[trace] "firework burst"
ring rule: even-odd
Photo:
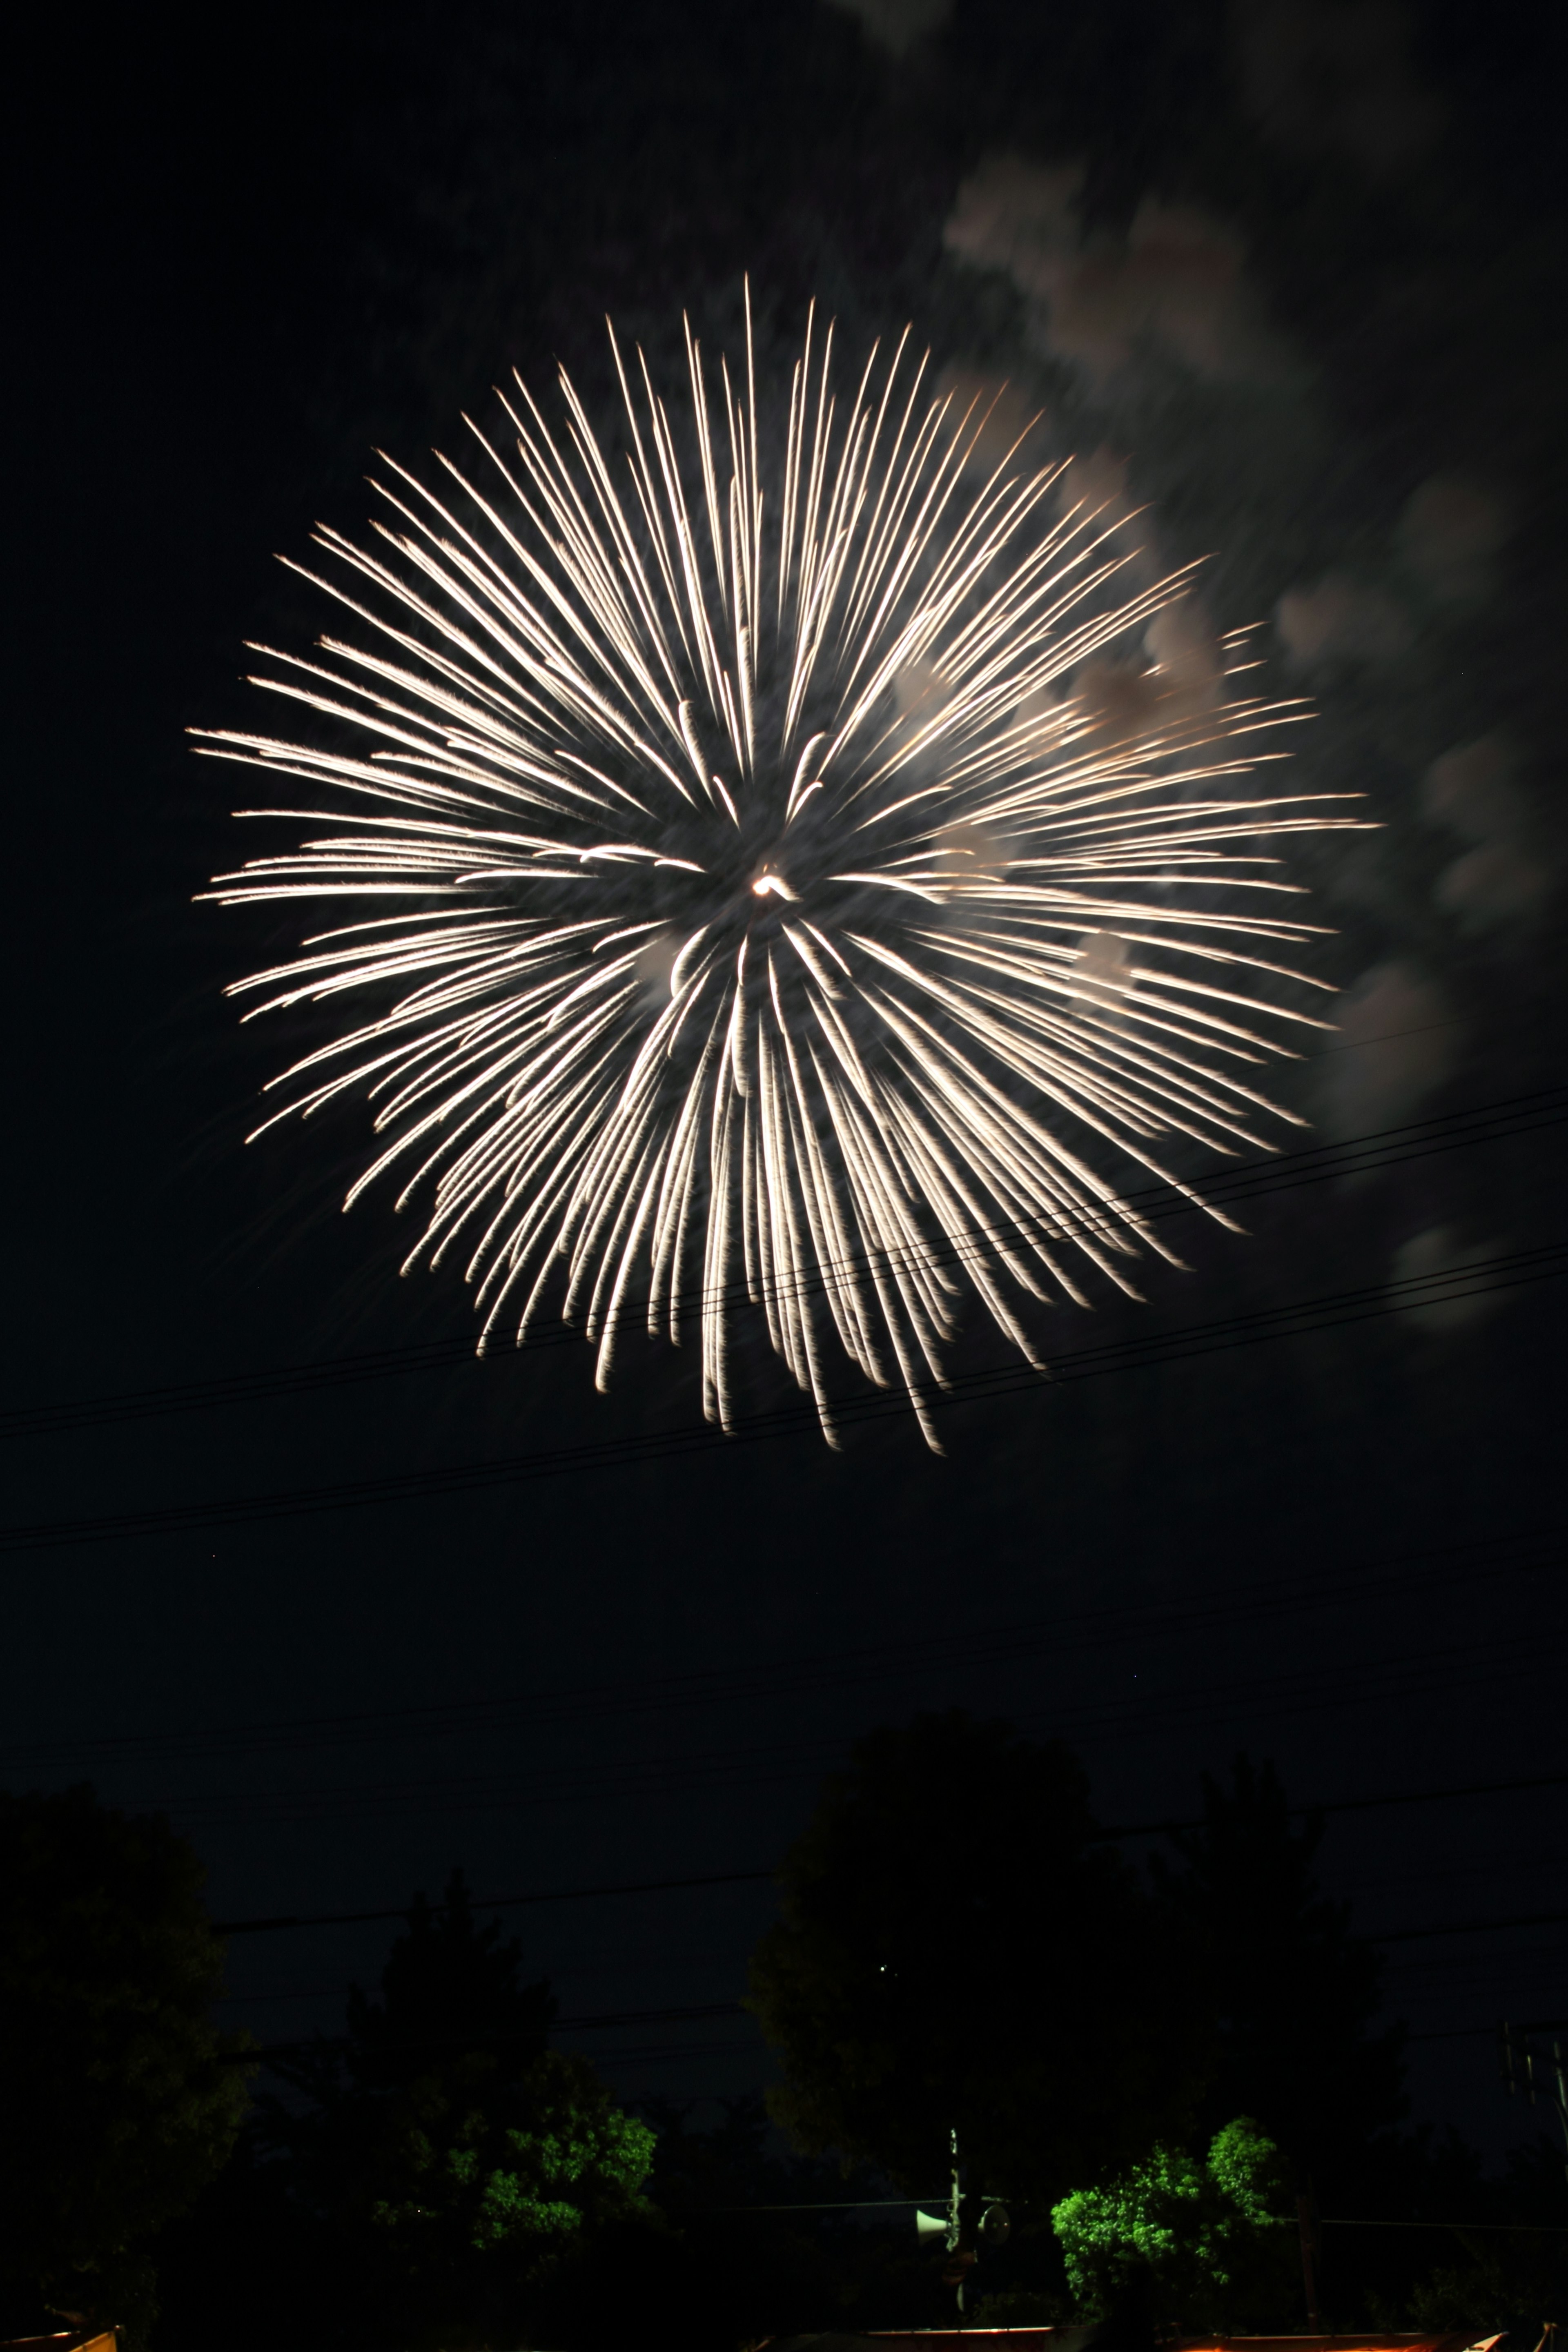
[[[307,804],[243,812],[328,828],[214,884],[224,902],[325,899],[352,919],[306,940],[298,959],[238,983],[266,1011],[358,1001],[366,1013],[278,1078],[287,1115],[363,1096],[384,1143],[348,1197],[387,1177],[424,1217],[408,1265],[461,1255],[490,1338],[563,1314],[597,1344],[599,1385],[631,1316],[674,1340],[700,1334],[706,1412],[729,1424],[734,1328],[749,1300],[831,1437],[834,1343],[871,1382],[904,1387],[924,1430],[966,1296],[1036,1364],[1038,1302],[1080,1301],[1095,1274],[1131,1293],[1140,1253],[1171,1254],[1123,1195],[1129,1172],[1170,1176],[1156,1152],[1178,1136],[1227,1152],[1267,1141],[1256,1069],[1302,1022],[1281,956],[1312,935],[1280,911],[1279,836],[1353,821],[1247,784],[1288,708],[1233,698],[1174,663],[1112,662],[1118,646],[1147,646],[1191,585],[1184,572],[1128,596],[1115,544],[1057,467],[984,462],[985,415],[932,393],[906,341],[836,395],[831,336],[807,334],[775,435],[761,432],[749,318],[744,371],[710,370],[688,333],[689,415],[678,426],[643,364],[615,352],[624,405],[608,455],[565,373],[556,430],[519,380],[500,443],[475,430],[482,469],[431,488],[389,461],[372,546],[320,530],[334,576],[309,573],[353,619],[310,660],[269,651],[260,686],[314,714],[318,744],[203,729],[203,749],[307,785]]]

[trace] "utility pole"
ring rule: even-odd
[[[1560,2021],[1552,2020],[1546,2026],[1514,2028],[1505,2021],[1501,2028],[1502,2074],[1510,2096],[1522,2094],[1532,2106],[1540,2099],[1556,2111],[1568,2148],[1568,2062],[1562,2041],[1554,2039],[1550,2046],[1550,2056],[1530,2038],[1535,2032],[1553,2029]],[[1568,2179],[1568,2157],[1565,2157],[1565,2179]]]
[[[1306,2190],[1298,2194],[1297,2206],[1302,2270],[1309,2329],[1315,2334],[1321,2329],[1318,2288],[1318,2271],[1321,2253],[1321,2232],[1312,2182],[1309,2179]]]
[[[942,2273],[943,2284],[955,2287],[959,2314],[964,2312],[967,2281],[979,2258],[979,2250],[973,2241],[977,2236],[994,2250],[1006,2243],[1011,2231],[1010,2214],[1001,2199],[993,2193],[977,2192],[976,2199],[982,2209],[977,2225],[969,2233],[972,2242],[965,2244],[964,2196],[961,2184],[958,2136],[955,2128],[950,2130],[951,2192],[942,2214],[915,2211],[916,2232],[921,2239],[942,2234],[948,2260]]]
[[[961,2184],[958,2136],[955,2126],[949,2133],[952,2168],[945,2244],[949,2261],[943,2273],[944,2283],[955,2286],[957,2309],[962,2315],[964,2309],[965,2284],[977,2258],[974,2248],[963,2246],[963,2193]]]

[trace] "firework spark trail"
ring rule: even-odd
[[[1238,784],[1279,751],[1253,741],[1300,709],[1193,691],[1174,672],[1104,665],[1190,588],[1189,571],[1116,602],[1121,555],[1054,467],[1024,467],[1016,447],[973,488],[985,414],[924,393],[925,362],[873,353],[847,407],[833,392],[831,330],[794,368],[777,493],[766,467],[748,313],[743,381],[687,342],[689,427],[679,433],[646,368],[612,343],[624,404],[624,473],[611,463],[563,373],[564,427],[554,432],[521,381],[473,480],[443,457],[440,493],[388,460],[374,546],[317,531],[343,577],[304,572],[361,625],[309,660],[259,647],[278,671],[254,682],[329,720],[331,747],[200,729],[205,751],[302,782],[329,804],[244,811],[331,829],[216,880],[216,898],[395,902],[309,940],[300,958],[237,984],[268,1012],[366,992],[374,1013],[284,1073],[285,1117],[363,1094],[386,1142],[348,1199],[391,1172],[427,1213],[406,1267],[462,1250],[490,1333],[526,1330],[552,1293],[597,1347],[600,1387],[631,1310],[676,1340],[697,1320],[707,1415],[728,1427],[737,1284],[832,1438],[832,1343],[874,1383],[902,1385],[934,1447],[924,1396],[956,1331],[963,1285],[1031,1363],[1026,1302],[1079,1301],[1089,1265],[1131,1296],[1140,1252],[1173,1255],[1090,1154],[1173,1178],[1153,1148],[1177,1135],[1230,1153],[1279,1112],[1245,1075],[1285,1045],[1277,1024],[1326,1025],[1278,999],[1312,929],[1279,913],[1278,837],[1358,821]],[[1141,696],[1135,723],[1114,725],[1087,688],[1098,664]]]

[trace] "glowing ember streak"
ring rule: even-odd
[[[984,415],[928,395],[905,342],[841,404],[809,321],[776,454],[760,434],[749,320],[744,381],[710,380],[689,334],[690,423],[679,432],[639,358],[637,386],[616,347],[629,454],[612,467],[568,378],[556,433],[522,384],[505,404],[516,448],[479,439],[484,470],[436,492],[389,463],[375,544],[316,534],[340,574],[319,583],[357,625],[255,682],[333,722],[323,746],[203,729],[208,752],[301,781],[328,805],[246,811],[331,828],[216,883],[219,899],[384,900],[389,909],[308,939],[299,959],[239,983],[271,1010],[359,994],[373,1014],[283,1074],[289,1114],[363,1094],[387,1142],[348,1197],[390,1173],[428,1210],[409,1264],[463,1253],[490,1335],[563,1307],[597,1343],[600,1386],[630,1312],[675,1339],[700,1325],[707,1413],[728,1423],[734,1320],[748,1297],[831,1438],[830,1340],[874,1383],[904,1385],[933,1445],[927,1402],[968,1285],[1013,1345],[1038,1363],[1023,1302],[1078,1299],[1089,1265],[1128,1292],[1142,1247],[1170,1255],[1091,1160],[1162,1175],[1160,1138],[1255,1148],[1271,1107],[1249,1076],[1293,1022],[1280,953],[1312,935],[1279,912],[1279,837],[1355,820],[1237,786],[1270,751],[1255,740],[1296,710],[1194,689],[1186,671],[1108,663],[1188,591],[1185,572],[1115,602],[1121,557],[1063,474],[1006,458],[973,488]]]

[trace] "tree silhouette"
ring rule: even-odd
[[[1272,1764],[1255,1765],[1242,1755],[1226,1785],[1204,1776],[1202,1827],[1173,1836],[1183,1867],[1157,1869],[1171,1916],[1198,1944],[1219,2019],[1215,2062],[1204,2105],[1211,2130],[1239,2112],[1252,2115],[1279,2145],[1300,2182],[1348,2174],[1379,2135],[1405,2115],[1401,2027],[1373,2028],[1381,1997],[1382,1963],[1376,1950],[1350,1931],[1350,1906],[1325,1896],[1314,1868],[1324,1829],[1321,1816],[1294,1827],[1285,1794]]]
[[[453,1872],[439,1906],[417,1895],[382,1972],[378,1996],[351,1992],[344,2033],[286,2064],[294,2101],[268,2103],[267,2133],[289,2167],[291,2195],[316,2227],[310,2249],[319,2280],[318,2330],[330,2340],[356,2340],[367,2326],[405,2346],[457,2347],[520,2337],[546,2281],[610,2230],[648,2223],[652,2212],[638,2191],[652,2158],[654,2132],[619,2109],[584,2059],[547,2046],[556,2006],[546,1981],[523,1982],[521,1947],[493,1921],[479,1926],[460,1872]]]
[[[952,1713],[873,1733],[857,1746],[849,1770],[829,1781],[813,1819],[781,1866],[782,1917],[759,1944],[752,1964],[752,2005],[782,2058],[786,2082],[771,2105],[802,2146],[875,2159],[917,2194],[938,2194],[947,2173],[949,2133],[954,2129],[973,2185],[1017,2197],[1055,2198],[1109,2164],[1140,2156],[1162,2132],[1179,2131],[1196,2097],[1204,2021],[1185,1969],[1181,1927],[1163,1925],[1130,1869],[1095,1836],[1083,1772],[1063,1746],[1029,1743],[1007,1727]]]
[[[104,1806],[85,1785],[54,1796],[0,1794],[0,2193],[4,2333],[41,2325],[47,2310],[143,2335],[156,2309],[148,2238],[192,2202],[230,2154],[247,2099],[237,2038],[219,2036],[208,2016],[221,1980],[222,1949],[201,1903],[203,1871],[193,1850],[159,1817],[131,1817]]]

